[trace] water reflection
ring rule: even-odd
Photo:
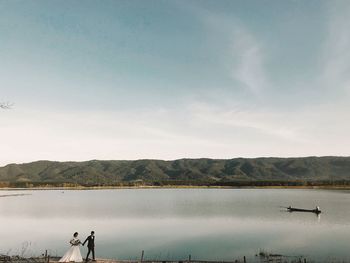
[[[138,258],[142,249],[146,251],[145,258],[186,259],[190,253],[193,258],[229,260],[243,256],[253,256],[261,249],[281,254],[320,257],[339,256],[346,259],[348,249],[347,240],[350,233],[347,221],[350,215],[347,208],[350,200],[350,195],[346,192],[303,190],[215,190],[185,189],[151,190],[142,190],[64,191],[30,191],[31,195],[4,198],[0,199],[0,230],[3,239],[7,241],[1,248],[0,253],[6,253],[11,249],[13,254],[19,252],[24,241],[31,244],[26,253],[31,254],[40,254],[46,249],[51,249],[51,254],[61,255],[66,250],[72,233],[78,231],[82,237],[89,234],[90,230],[96,230],[96,248],[97,256],[131,259]],[[281,212],[280,205],[292,203],[298,207],[313,207],[318,203],[326,213],[318,216],[312,213],[297,213]]]

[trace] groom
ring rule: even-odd
[[[86,258],[86,262],[88,262],[89,258],[88,258],[90,254],[91,251],[92,253],[93,261],[95,261],[95,249],[94,251],[95,246],[94,239],[95,241],[94,231],[91,231],[91,235],[87,237],[85,241],[84,241],[82,245],[84,246],[86,242],[88,242],[87,246],[88,248],[88,252]]]

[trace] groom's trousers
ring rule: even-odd
[[[86,257],[86,261],[88,261],[88,258],[91,252],[92,252],[92,256],[94,261],[95,259],[95,254],[94,247],[88,247],[88,252]]]

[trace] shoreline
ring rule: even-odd
[[[127,259],[105,258],[96,258],[96,261],[89,260],[89,262],[94,263],[159,263],[230,263],[265,262],[278,263],[282,262],[289,263],[304,262],[302,263],[315,262],[330,262],[326,259],[316,260],[307,256],[298,255],[294,256],[281,255],[281,254],[258,253],[254,256],[242,256],[235,258],[234,256],[232,260],[204,259],[192,259],[190,254],[188,258],[178,259],[148,259],[142,257],[138,259]],[[0,253],[0,262],[9,263],[58,263],[60,258],[61,257],[55,256],[45,256],[37,257],[13,256],[1,255]],[[344,263],[349,261],[340,258],[336,259],[334,258],[331,262],[335,263],[340,262]],[[80,263],[87,263],[84,260]]]
[[[75,186],[59,187],[52,186],[34,187],[0,187],[0,191],[21,190],[116,190],[131,189],[135,190],[152,189],[287,189],[324,190],[350,190],[350,185],[323,185],[301,186],[205,186],[171,185],[165,186]]]

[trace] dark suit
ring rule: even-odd
[[[86,257],[86,261],[88,261],[88,258],[90,254],[91,251],[92,253],[93,260],[95,260],[95,253],[94,249],[95,245],[94,240],[95,242],[95,236],[90,235],[90,236],[87,237],[83,244],[84,246],[87,241],[88,243],[87,242],[88,252]]]

